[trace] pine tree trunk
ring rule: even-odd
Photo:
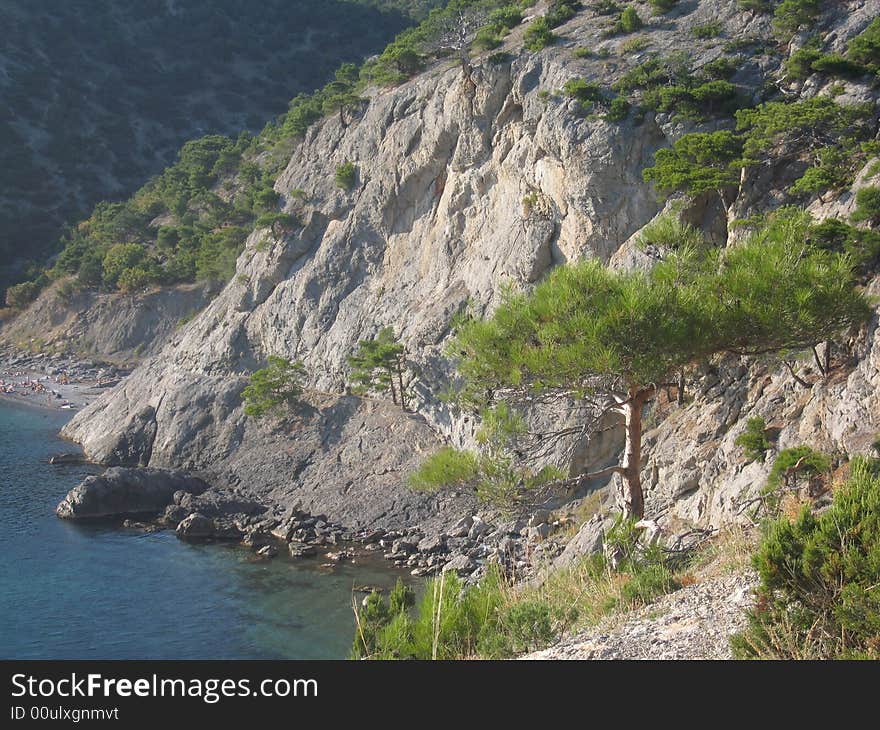
[[[390,369],[388,370],[389,376],[389,383],[391,391],[393,402],[396,406],[398,403],[397,390],[395,385],[394,372]]]
[[[403,364],[398,361],[397,366],[397,373],[398,379],[401,404],[402,409],[406,412],[407,407],[405,391],[403,379]]]
[[[646,396],[641,391],[632,394],[628,402],[623,407],[625,422],[625,447],[621,466],[623,470],[624,508],[627,516],[640,521],[644,516],[644,497],[641,481],[642,412]]]

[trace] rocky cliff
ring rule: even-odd
[[[621,123],[577,113],[576,103],[555,93],[575,75],[609,85],[656,52],[665,55],[685,49],[695,69],[724,56],[725,43],[745,38],[765,39],[739,60],[733,80],[743,98],[758,103],[783,59],[770,39],[770,16],[741,10],[735,0],[687,0],[669,15],[646,19],[643,48],[625,45],[631,37],[604,37],[605,20],[587,7],[556,31],[561,42],[536,54],[522,50],[521,30],[513,31],[501,55],[474,57],[468,68],[442,64],[396,89],[372,91],[363,113],[354,120],[327,119],[310,130],[274,186],[303,225],[281,241],[260,230],[251,236],[231,282],[196,318],[174,332],[161,352],[145,361],[128,379],[74,419],[63,433],[82,444],[89,458],[108,464],[182,468],[200,473],[218,489],[235,489],[271,504],[323,513],[340,524],[393,528],[452,518],[475,507],[464,495],[423,496],[405,489],[404,476],[420,458],[447,438],[461,443],[473,430],[472,418],[449,410],[439,399],[451,371],[441,352],[453,315],[468,307],[480,314],[490,310],[504,284],[527,288],[553,266],[589,255],[624,266],[640,264],[632,239],[663,207],[640,174],[658,150],[697,126],[662,114],[632,115]],[[699,379],[687,406],[657,405],[644,460],[650,509],[690,523],[714,525],[737,516],[739,500],[763,482],[765,466],[746,463],[733,443],[749,415],[758,413],[780,426],[778,446],[802,443],[852,452],[866,449],[880,425],[880,404],[876,398],[880,361],[875,322],[855,347],[855,359],[808,390],[797,384],[786,371],[764,363],[721,361]],[[416,374],[416,414],[406,414],[386,403],[344,395],[348,357],[362,338],[392,325],[405,343]],[[247,376],[273,354],[304,361],[310,376],[311,404],[296,431],[282,432],[244,418],[239,397]],[[840,49],[880,11],[880,2],[839,2],[819,20],[833,47]],[[737,218],[780,199],[779,186],[790,172],[780,165],[746,180],[728,215]],[[697,200],[686,213],[719,239],[727,237],[728,216]],[[598,449],[578,444],[579,463],[611,457],[620,445],[612,433]],[[350,192],[333,183],[337,165],[354,162],[358,179]],[[721,22],[723,39],[696,40],[692,28]],[[846,81],[844,94],[874,101],[873,89]],[[816,211],[825,216],[850,203],[851,194]],[[820,89],[812,82],[785,91],[811,95]],[[574,54],[579,47],[608,53]]]

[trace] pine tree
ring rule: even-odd
[[[279,356],[269,356],[268,366],[252,374],[249,385],[241,393],[245,405],[244,414],[258,419],[272,412],[278,412],[282,407],[295,403],[302,392],[301,382],[305,374],[304,366],[299,361],[293,362]]]
[[[398,341],[392,328],[388,327],[382,329],[374,339],[360,341],[357,353],[348,359],[352,369],[352,380],[355,384],[353,392],[361,394],[373,391],[390,392],[394,403],[407,410],[407,392],[409,384],[405,382],[405,374],[407,370],[406,353],[405,346]]]
[[[649,272],[612,272],[595,259],[556,269],[529,295],[508,292],[491,319],[468,321],[459,327],[451,349],[459,358],[459,371],[468,384],[463,396],[479,404],[495,399],[523,407],[538,397],[544,400],[576,398],[584,421],[577,429],[584,435],[606,425],[610,417],[622,421],[626,441],[620,464],[572,479],[573,487],[590,480],[620,475],[626,514],[640,519],[645,514],[641,480],[642,420],[645,408],[663,387],[679,387],[679,373],[713,355],[726,352],[748,355],[807,349],[867,319],[870,310],[865,298],[854,288],[851,257],[815,249],[805,242],[808,218],[784,217],[746,242],[728,250],[703,253],[690,248],[674,254]],[[535,434],[533,452],[547,452],[547,442],[573,432],[568,428],[564,432]]]

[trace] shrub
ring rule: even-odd
[[[863,32],[851,40],[848,46],[848,56],[851,61],[870,68],[876,68],[880,63],[880,18],[875,18]]]
[[[147,257],[147,250],[140,244],[127,243],[115,245],[109,249],[102,262],[103,274],[103,280],[108,286],[115,287],[120,277],[125,270],[135,267],[144,262]]]
[[[614,32],[618,34],[626,34],[638,31],[643,27],[643,23],[635,8],[631,6],[627,6],[622,12],[617,22],[614,27]]]
[[[527,49],[534,52],[539,51],[551,45],[555,42],[557,37],[553,33],[550,25],[545,17],[539,17],[529,24],[524,33],[524,44]]]
[[[357,177],[357,168],[355,164],[349,161],[337,166],[335,173],[335,181],[337,186],[342,189],[348,191],[352,190],[355,185]]]
[[[769,0],[738,0],[738,6],[743,9],[759,12],[768,12],[770,8]]]
[[[376,593],[368,597],[363,608],[355,610],[357,628],[352,654],[353,658],[394,659],[460,659],[477,657],[499,659],[542,648],[551,643],[560,632],[582,618],[594,620],[613,611],[630,610],[676,588],[679,584],[670,569],[665,555],[660,548],[639,546],[635,522],[620,520],[608,534],[622,556],[618,571],[611,569],[602,554],[589,557],[569,568],[549,573],[540,583],[523,586],[521,590],[511,590],[498,566],[492,565],[477,585],[465,586],[453,572],[428,581],[417,605],[412,609],[412,593],[400,597],[400,583],[386,601]]]
[[[735,444],[743,449],[746,458],[750,461],[759,461],[763,462],[767,451],[771,446],[766,434],[766,424],[762,417],[757,416],[748,419],[745,430],[736,438]]]
[[[591,8],[596,14],[603,15],[611,15],[619,13],[621,9],[618,3],[613,0],[596,0],[591,4]]]
[[[700,68],[701,75],[708,80],[722,79],[723,80],[728,79],[734,75],[739,67],[736,59],[729,57],[722,56],[706,64]]]
[[[716,22],[695,26],[691,30],[691,32],[694,37],[698,39],[710,39],[718,37],[723,31],[722,23]]]
[[[856,195],[856,208],[850,219],[854,222],[868,222],[872,226],[880,223],[880,188],[876,187],[867,187],[859,190]]]
[[[839,219],[833,218],[826,220],[819,224],[810,227],[807,239],[811,244],[819,248],[837,253],[847,253],[856,261],[857,271],[862,274],[869,274],[877,270],[880,265],[880,232],[861,229],[850,225]]]
[[[547,22],[551,28],[561,25],[571,19],[576,13],[581,4],[578,0],[551,0],[546,16]]]
[[[563,88],[563,92],[567,97],[577,101],[581,111],[586,112],[590,110],[594,103],[601,100],[601,87],[597,84],[592,82],[588,82],[583,79],[575,78],[566,82]]]
[[[448,447],[443,447],[433,455],[424,461],[418,470],[411,475],[408,483],[411,488],[418,491],[436,491],[441,488],[448,487],[462,486],[476,479],[479,472],[477,455],[470,451],[463,451]]]
[[[862,76],[867,73],[867,69],[860,64],[846,58],[840,54],[831,53],[833,54],[825,54],[820,56],[812,62],[812,69],[817,72],[826,74],[831,76],[854,79]]]
[[[812,64],[822,55],[820,51],[813,47],[803,47],[794,52],[785,63],[784,67],[787,76],[794,79],[803,80],[810,76],[814,71]]]
[[[26,307],[38,297],[41,287],[37,282],[30,281],[17,284],[8,288],[6,292],[6,305],[13,308],[21,309]]]
[[[830,457],[807,446],[800,446],[785,449],[780,452],[775,460],[762,493],[765,497],[770,513],[775,512],[779,505],[782,494],[786,489],[796,494],[799,490],[801,481],[805,477],[810,481],[829,472],[832,465]]]
[[[796,195],[816,193],[820,194],[831,189],[841,190],[849,186],[852,181],[853,169],[853,155],[843,148],[831,146],[821,150],[815,155],[818,159],[817,163],[806,171],[804,175],[792,185],[791,192]]]
[[[241,392],[244,405],[244,414],[258,419],[273,412],[278,413],[284,408],[295,403],[302,392],[301,382],[305,375],[305,369],[301,362],[292,362],[282,357],[273,355],[268,357],[268,366],[251,374],[249,385]]]
[[[705,245],[705,240],[701,232],[689,224],[682,222],[677,214],[672,213],[663,215],[648,224],[640,231],[637,242],[641,249],[653,246],[663,251],[671,251],[690,248],[697,248]]]
[[[760,580],[755,607],[749,612],[747,629],[731,641],[735,655],[741,658],[793,659],[850,658],[880,658],[880,479],[876,460],[854,460],[848,483],[836,493],[831,509],[816,517],[805,507],[795,521],[781,517],[769,526],[753,558]]]
[[[144,288],[154,281],[155,277],[145,268],[141,266],[126,268],[119,276],[117,285],[120,290],[127,293],[131,293]]]
[[[772,25],[778,36],[784,40],[789,40],[799,27],[812,21],[818,16],[821,10],[820,0],[785,0],[776,8]]]
[[[661,15],[670,11],[678,4],[679,0],[650,0],[649,4],[653,10],[655,15]]]
[[[650,46],[650,40],[645,37],[636,37],[623,42],[621,45],[621,52],[625,54],[636,53]]]
[[[622,121],[628,117],[631,106],[628,100],[623,96],[617,96],[610,101],[609,109],[604,118],[608,121],[613,122],[617,122]]]
[[[410,612],[403,608],[407,601],[390,597],[388,604],[377,594],[371,595],[364,610],[357,613],[357,632],[352,652],[353,658],[442,660],[467,658],[475,656],[482,637],[498,627],[498,611],[503,599],[500,577],[496,571],[490,571],[478,586],[464,587],[455,573],[449,572],[427,582],[424,592],[414,611]]]

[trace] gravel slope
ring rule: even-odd
[[[631,614],[616,617],[588,631],[566,638],[551,648],[527,655],[524,659],[569,659],[580,660],[603,659],[700,660],[711,659],[732,659],[728,638],[745,626],[745,611],[750,604],[757,579],[753,572],[722,574],[685,587]]]

